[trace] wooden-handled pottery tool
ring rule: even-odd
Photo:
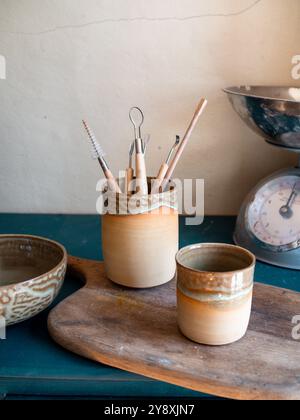
[[[120,188],[107,163],[105,159],[105,154],[97,140],[94,134],[88,125],[84,120],[83,124],[87,132],[92,144],[93,148],[93,158],[98,160],[99,163],[103,171],[105,176],[109,182],[110,189],[114,192],[121,194],[122,193]]]
[[[135,142],[132,142],[129,153],[129,165],[126,171],[125,193],[130,194],[132,193],[132,182],[134,178],[133,159],[133,155],[135,147]]]
[[[144,116],[142,111],[139,108],[135,107],[130,110],[129,117],[134,127],[135,137],[136,161],[136,183],[137,187],[136,192],[142,195],[148,195],[148,188],[146,167],[145,163],[144,150],[144,145],[141,134],[141,128],[144,122]]]
[[[158,193],[161,186],[169,168],[169,166],[172,156],[180,142],[180,136],[176,136],[176,140],[170,151],[168,156],[166,160],[162,165],[160,169],[159,173],[156,179],[155,184],[152,189],[152,194],[156,194]]]
[[[175,156],[167,171],[165,178],[162,183],[157,185],[158,190],[162,189],[164,191],[169,182],[173,175],[175,169],[180,159],[195,128],[197,124],[200,117],[204,111],[207,105],[208,101],[204,98],[202,98],[196,110],[192,120],[182,141],[178,148]]]

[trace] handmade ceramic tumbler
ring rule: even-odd
[[[107,277],[112,281],[120,285],[132,288],[150,288],[165,284],[173,279],[176,273],[176,265],[175,258],[179,245],[179,218],[177,208],[177,195],[175,191],[150,196],[138,197],[118,196],[117,215],[110,211],[102,217],[102,238],[105,269]]]
[[[238,341],[245,335],[248,328],[251,313],[255,264],[255,257],[245,249],[231,245],[221,244],[200,244],[184,248],[176,255],[178,279],[177,289],[178,311],[178,321],[181,332],[188,338],[200,344],[217,346],[229,344]]]

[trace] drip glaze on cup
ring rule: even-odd
[[[176,257],[177,263],[177,280],[178,320],[179,328],[185,336],[197,343],[216,346],[229,344],[240,340],[246,333],[249,323],[251,313],[255,264],[255,256],[248,251],[236,246],[224,244],[200,244],[187,247],[178,252]]]

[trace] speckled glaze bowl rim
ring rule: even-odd
[[[269,101],[273,101],[293,103],[300,104],[300,101],[296,100],[297,99],[285,98],[286,99],[273,96],[267,96],[259,95],[252,93],[249,89],[249,93],[238,91],[242,88],[248,89],[247,88],[253,89],[257,88],[274,89],[292,89],[299,90],[300,92],[300,87],[290,86],[284,86],[262,85],[241,85],[239,86],[233,86],[226,88],[222,89],[224,93],[232,95],[245,97],[257,99]]]
[[[38,240],[47,244],[51,244],[56,246],[59,250],[63,252],[63,255],[59,263],[50,270],[38,276],[24,281],[0,286],[0,290],[2,290],[13,287],[17,287],[17,288],[26,286],[27,284],[38,280],[50,274],[54,271],[58,270],[62,264],[66,263],[67,265],[68,254],[65,247],[59,243],[53,240],[43,237],[33,235],[19,234],[0,234],[0,241],[3,239],[13,240],[16,239]]]
[[[200,244],[196,244],[187,246],[179,250],[176,255],[176,263],[181,267],[192,272],[205,275],[214,275],[218,274],[222,276],[223,275],[232,275],[237,274],[243,272],[249,271],[255,268],[256,264],[256,259],[255,255],[246,249],[242,247],[235,245],[223,243],[202,243]],[[180,257],[185,253],[189,251],[200,250],[206,248],[215,248],[217,247],[221,247],[224,249],[229,249],[239,251],[245,255],[251,258],[252,263],[248,265],[243,268],[231,271],[220,272],[216,271],[215,272],[209,271],[203,271],[195,269],[184,264],[180,261]]]

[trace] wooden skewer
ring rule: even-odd
[[[200,117],[204,111],[208,102],[206,98],[202,98],[196,110],[192,120],[180,145],[178,148],[174,158],[168,169],[168,170],[163,181],[160,185],[158,183],[158,189],[164,191],[166,187],[171,179],[178,163],[193,132],[198,122]]]

